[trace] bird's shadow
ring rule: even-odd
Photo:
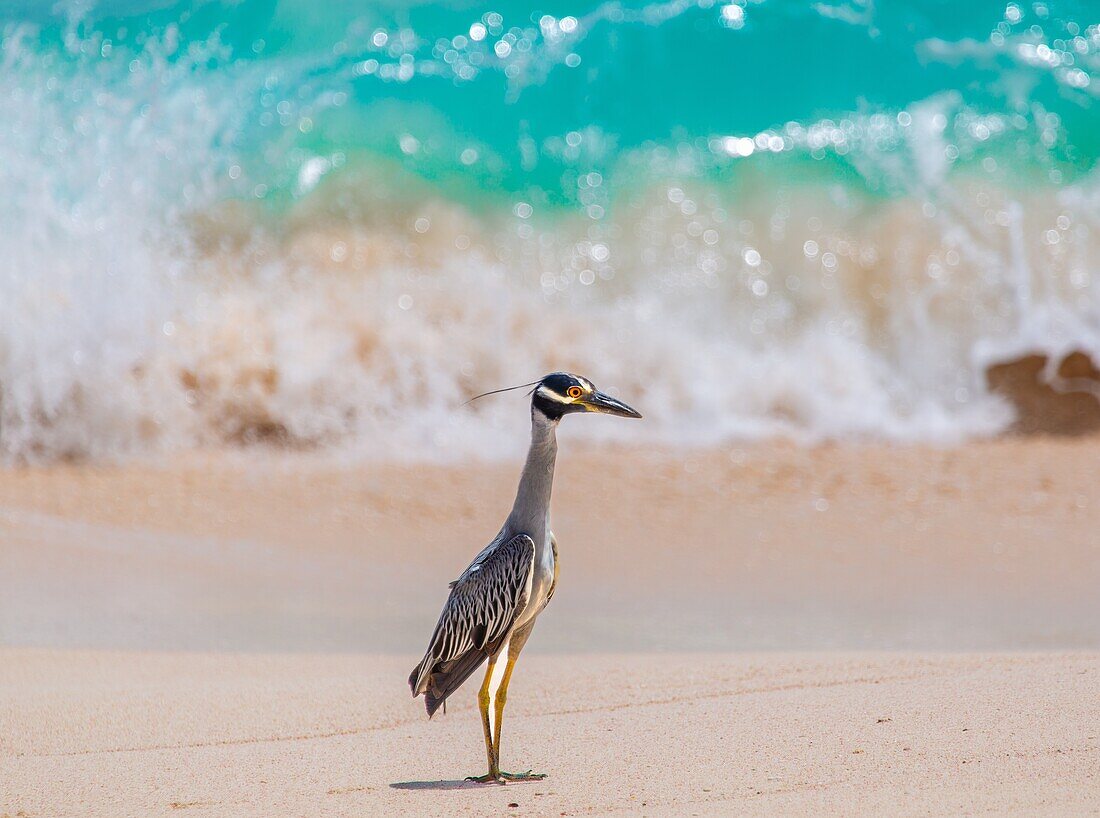
[[[437,790],[442,791],[481,788],[487,786],[483,783],[467,780],[438,780],[434,781],[411,781],[391,783],[389,786],[394,789],[401,790]]]

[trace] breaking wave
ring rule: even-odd
[[[524,416],[509,397],[459,410],[466,396],[559,369],[577,370],[643,409],[647,424],[576,423],[577,437],[701,444],[766,437],[955,441],[1008,429],[1017,409],[989,372],[1017,360],[1039,361],[1030,377],[1057,391],[1094,391],[1095,377],[1069,378],[1059,369],[1072,355],[1100,361],[1100,189],[1097,99],[1100,31],[1056,4],[1008,7],[994,20],[973,12],[944,26],[928,3],[879,11],[869,4],[667,3],[636,8],[604,3],[565,17],[502,11],[399,14],[378,6],[351,20],[301,4],[136,4],[122,1],[40,17],[7,12],[0,53],[0,455],[12,461],[80,457],[266,441],[420,459],[513,451]],[[817,83],[796,44],[825,34],[855,67]],[[895,72],[887,91],[872,74]]]

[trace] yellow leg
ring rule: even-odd
[[[515,663],[515,657],[509,655],[499,689],[496,693],[494,704],[495,710],[495,731],[492,737],[492,752],[499,762],[500,738],[503,712],[507,698],[507,690]]]
[[[484,783],[494,782],[503,783],[499,769],[498,758],[492,736],[489,711],[491,700],[490,684],[496,661],[496,657],[490,657],[484,680],[478,695],[479,708],[482,718],[484,736],[489,771],[485,776],[470,776],[466,780]]]
[[[500,747],[500,740],[503,712],[507,697],[507,692],[514,666],[530,632],[529,628],[518,639],[514,637],[509,647],[509,653],[499,689],[496,693],[494,702],[495,710],[495,732],[492,752],[498,763],[498,774],[502,779],[512,781],[539,780],[545,778],[546,774],[534,773],[530,770],[523,773],[507,773],[499,770]]]

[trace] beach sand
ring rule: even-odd
[[[513,682],[505,724],[505,766],[549,772],[544,782],[482,787],[456,783],[485,764],[472,683],[454,696],[447,715],[428,722],[405,684],[452,580],[499,526],[514,492],[516,463],[453,466],[349,465],[309,454],[194,454],[173,461],[101,467],[74,464],[0,471],[0,777],[0,815],[689,814],[1086,814],[1100,811],[1100,440],[1007,437],[953,448],[759,445],[676,453],[613,449],[585,452],[563,439],[553,516],[562,556],[560,590],[539,623]]]
[[[11,650],[0,653],[3,747],[0,814],[33,816],[428,815],[750,814],[1081,815],[1100,811],[1100,728],[1095,715],[1100,686],[1100,657],[1080,654],[930,655],[894,654],[664,654],[531,656],[515,679],[504,724],[503,751],[513,770],[533,767],[550,775],[543,781],[502,786],[466,784],[462,777],[483,772],[478,720],[470,697],[459,696],[448,714],[429,723],[399,683],[413,656],[172,654]]]

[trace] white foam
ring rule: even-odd
[[[941,122],[969,117],[956,96],[933,99],[910,109],[908,130],[884,114],[789,128],[781,134],[728,137],[768,146],[732,157],[639,150],[623,156],[621,178],[595,180],[608,219],[546,218],[531,209],[478,216],[434,200],[401,205],[414,211],[339,222],[307,213],[335,170],[309,155],[295,178],[305,199],[274,231],[244,208],[232,228],[220,202],[248,193],[235,187],[235,96],[193,81],[192,64],[160,59],[154,39],[123,87],[92,64],[47,66],[6,37],[0,96],[10,120],[0,134],[2,173],[0,256],[0,455],[8,459],[95,457],[267,438],[340,448],[354,455],[440,459],[513,453],[525,440],[526,418],[515,395],[458,408],[474,392],[527,381],[555,369],[577,370],[642,410],[646,422],[576,421],[570,434],[587,439],[704,444],[782,434],[805,442],[833,438],[952,441],[1005,429],[1012,413],[984,388],[985,367],[1033,351],[1060,357],[1078,348],[1100,360],[1100,299],[1095,281],[1100,189],[1095,172],[1063,187],[1021,191],[951,174]],[[868,198],[857,186],[821,185],[779,195],[768,187],[728,196],[698,169],[713,161],[752,163],[775,152],[807,154],[842,147],[870,186],[887,179],[893,198]],[[220,222],[222,245],[197,240],[196,216]],[[217,75],[252,90],[263,83],[244,67]],[[632,189],[629,202],[609,196],[618,183]]]

